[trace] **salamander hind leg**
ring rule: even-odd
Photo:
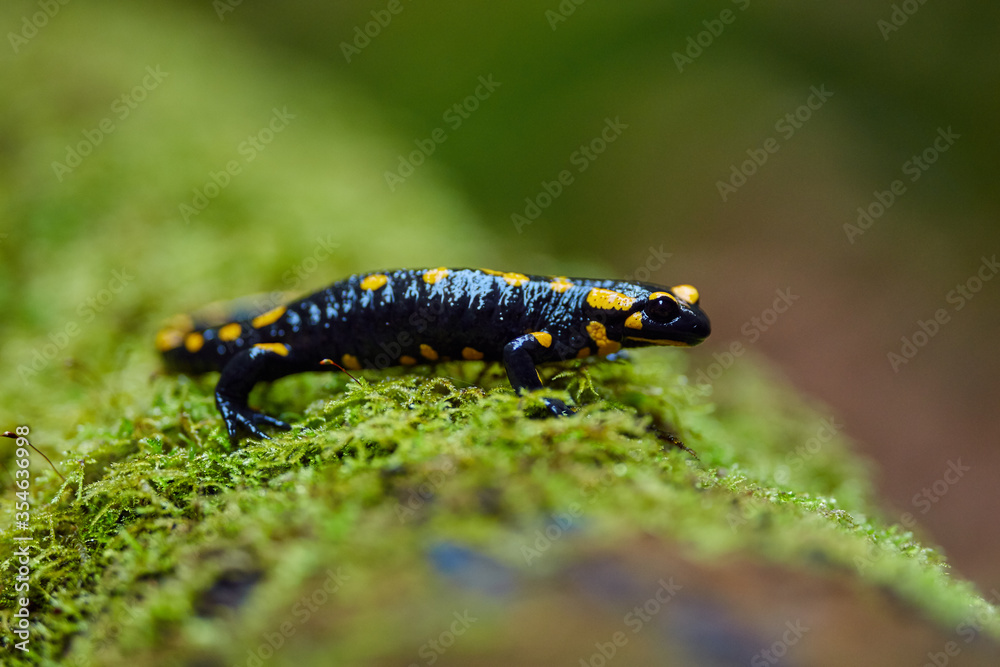
[[[503,358],[510,384],[516,393],[520,394],[524,391],[534,391],[542,388],[542,383],[535,365],[541,361],[548,349],[547,342],[551,345],[551,336],[543,332],[538,332],[522,336],[510,342],[504,347]],[[543,402],[552,416],[569,416],[575,412],[559,399],[543,398]]]
[[[289,346],[278,343],[258,344],[235,355],[222,370],[215,392],[216,405],[223,418],[230,440],[235,444],[239,440],[241,431],[245,431],[249,436],[260,439],[271,439],[259,429],[262,425],[289,431],[291,426],[283,421],[252,409],[247,404],[248,397],[256,382],[273,380],[303,370],[293,357]]]

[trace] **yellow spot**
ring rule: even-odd
[[[228,342],[238,339],[240,337],[242,329],[240,323],[231,323],[221,327],[218,331],[218,336],[220,340]]]
[[[683,342],[663,339],[650,339],[631,336],[626,336],[628,340],[641,342],[654,345],[669,346],[677,346],[686,347],[691,345]]]
[[[699,299],[699,294],[697,289],[693,286],[684,284],[671,287],[672,292],[680,299],[691,304],[697,304]]]
[[[204,346],[204,336],[200,333],[194,332],[186,335],[184,339],[184,345],[188,352],[194,353],[199,351]]]
[[[167,322],[165,326],[156,334],[155,343],[157,349],[162,352],[179,347],[184,343],[184,335],[194,330],[194,323],[190,315],[184,314],[171,317]]]
[[[529,279],[526,275],[519,273],[510,272],[501,274],[503,278],[509,285],[517,287],[529,281]]]
[[[670,299],[676,302],[677,300],[675,296],[669,292],[664,292],[654,292],[649,295],[648,300],[651,301],[661,298],[665,297]]]
[[[583,359],[588,357],[592,355],[592,350],[588,347],[582,347],[578,352],[576,356],[577,359]]]
[[[362,290],[374,291],[384,286],[388,281],[388,277],[383,274],[373,274],[366,277],[361,281],[360,286]]]
[[[288,356],[289,352],[289,349],[287,345],[279,343],[259,343],[252,346],[255,348],[261,349],[279,354],[281,356]]]
[[[404,365],[410,366],[414,365],[418,362],[413,356],[404,355],[399,358],[399,362]]]
[[[552,337],[550,333],[544,332],[534,332],[531,334],[543,347],[547,348],[550,347],[552,342]]]
[[[638,311],[628,317],[625,322],[625,326],[629,328],[640,330],[642,329],[642,313]]]
[[[503,272],[498,271],[490,269],[480,269],[480,271],[489,275],[500,276],[504,275]]]
[[[341,358],[341,364],[344,368],[352,370],[361,370],[361,365],[356,356],[348,354],[344,354]]]
[[[420,352],[423,357],[429,360],[433,361],[437,361],[439,357],[437,352],[429,345],[425,344],[420,344]]]
[[[564,276],[557,276],[559,277],[554,277],[550,283],[550,288],[557,293],[564,293],[574,284]]]
[[[462,352],[463,359],[468,360],[479,360],[483,358],[483,353],[473,348],[469,347],[464,347]]]
[[[176,329],[163,329],[157,333],[155,340],[155,344],[158,351],[163,352],[179,347],[184,341],[184,333]]]
[[[438,268],[429,270],[424,273],[423,276],[424,281],[432,285],[445,278],[449,275],[449,270],[443,266]]]
[[[596,344],[598,349],[597,353],[601,356],[606,356],[618,351],[621,347],[620,343],[613,341],[608,338],[605,326],[599,322],[591,321],[586,328],[587,332]]]
[[[628,310],[635,304],[636,299],[616,291],[600,288],[592,288],[586,298],[587,304],[594,308],[605,310]]]
[[[270,325],[279,319],[286,311],[286,307],[282,305],[266,312],[252,319],[251,323],[254,328],[261,328]]]

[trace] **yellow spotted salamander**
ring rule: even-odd
[[[256,315],[248,314],[211,329],[198,326],[189,316],[158,333],[156,343],[170,370],[191,373],[221,370],[214,397],[230,438],[236,442],[242,429],[255,438],[268,438],[259,428],[264,425],[288,430],[290,425],[247,407],[248,396],[254,384],[301,372],[333,369],[332,361],[351,370],[417,365],[458,360],[503,361],[512,388],[519,393],[543,387],[535,365],[594,355],[607,356],[623,348],[657,345],[691,346],[702,342],[710,333],[710,322],[700,307],[698,290],[688,284],[667,288],[647,283],[537,276],[480,269],[442,268],[380,272],[352,276],[311,295]],[[545,405],[554,416],[573,414],[561,400],[545,398]]]

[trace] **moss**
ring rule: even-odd
[[[566,562],[583,543],[613,545],[636,534],[655,535],[711,560],[727,553],[794,566],[853,572],[862,582],[881,587],[945,625],[959,622],[977,600],[968,586],[949,577],[943,558],[897,527],[882,524],[878,511],[855,493],[846,509],[836,497],[762,483],[756,470],[740,467],[741,444],[753,430],[734,404],[728,419],[712,413],[696,392],[686,389],[682,355],[655,351],[634,354],[634,362],[578,363],[554,370],[549,393],[583,403],[577,418],[529,419],[523,413],[540,407],[538,397],[514,397],[496,368],[473,364],[444,366],[410,375],[371,372],[357,385],[341,375],[298,377],[264,391],[259,400],[295,422],[294,430],[269,441],[230,446],[212,409],[211,382],[159,377],[131,407],[136,416],[80,430],[62,462],[66,483],[41,470],[32,489],[37,554],[32,559],[31,602],[35,649],[51,663],[114,664],[136,653],[152,664],[172,664],[183,655],[229,663],[241,661],[257,637],[287,622],[302,633],[310,632],[309,596],[327,587],[337,609],[323,617],[332,627],[295,650],[329,650],[345,659],[369,659],[421,644],[411,620],[393,613],[398,595],[424,601],[432,618],[440,597],[452,604],[473,591],[503,590],[511,577],[549,574]],[[828,442],[824,473],[805,483],[814,488],[857,489],[865,475],[839,436]],[[698,453],[698,460],[649,431],[652,423],[667,425]],[[456,566],[463,579],[456,590],[440,591],[438,580]],[[7,532],[0,548],[5,577],[11,572],[13,544]],[[776,389],[788,409],[808,415],[786,392]],[[481,558],[487,566],[447,565],[452,560]],[[762,440],[755,444],[780,450],[782,442]],[[8,610],[15,604],[9,589],[1,600]],[[783,427],[793,432],[810,427],[790,421]],[[1000,633],[994,618],[988,632]]]

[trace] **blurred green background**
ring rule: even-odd
[[[0,49],[0,257],[5,423],[28,422],[52,447],[80,421],[114,413],[116,394],[139,391],[157,365],[151,338],[165,317],[215,300],[274,290],[309,290],[362,269],[448,265],[696,284],[715,329],[692,363],[724,393],[732,346],[768,357],[801,388],[826,402],[835,421],[877,465],[881,497],[891,517],[911,513],[960,571],[986,589],[1000,584],[997,388],[998,281],[988,281],[959,309],[948,293],[973,278],[1000,247],[1000,191],[995,187],[1000,111],[996,3],[597,2],[428,3],[419,1],[257,4],[230,0],[174,2],[155,7],[9,0],[0,10],[6,43]],[[912,358],[894,368],[888,358],[943,308],[947,317]],[[877,204],[885,209],[861,234],[844,229]],[[135,369],[129,380],[109,387],[107,369]],[[955,461],[969,470],[944,477]]]

